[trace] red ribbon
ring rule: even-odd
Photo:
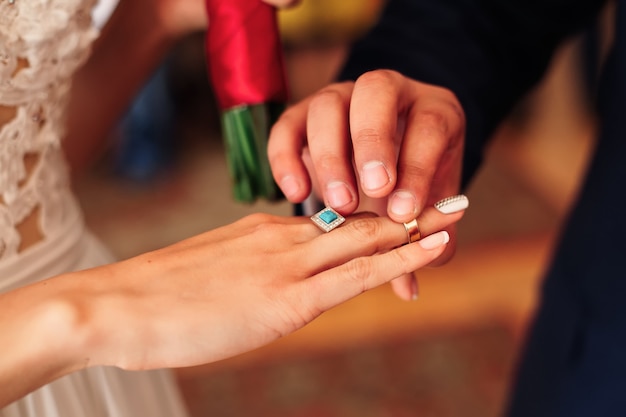
[[[209,72],[215,94],[220,108],[224,110],[238,106],[273,102],[278,103],[286,103],[288,97],[281,43],[278,28],[275,8],[259,0],[206,0],[206,8],[209,19],[209,28],[207,32],[206,49]]]

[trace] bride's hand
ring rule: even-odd
[[[219,360],[259,347],[301,328],[325,311],[361,293],[426,265],[444,250],[447,237],[445,233],[436,233],[418,243],[400,246],[408,240],[404,226],[385,218],[363,213],[347,219],[346,223],[328,233],[323,233],[307,218],[274,216],[257,214],[166,248],[134,258],[106,270],[108,286],[113,279],[118,290],[98,298],[97,304],[83,303],[80,316],[91,316],[97,310],[104,311],[101,332],[88,345],[92,361],[132,369],[185,366]],[[424,235],[435,232],[460,219],[462,213],[444,215],[430,207],[420,218],[420,227]],[[113,345],[101,344],[103,336],[115,340]]]
[[[405,227],[386,218],[363,214],[350,217],[342,226],[325,234],[307,218],[256,214],[229,225],[150,253],[101,269],[98,279],[92,272],[78,273],[76,277],[87,294],[76,298],[76,316],[97,318],[96,330],[85,342],[85,357],[90,357],[92,364],[114,365],[129,369],[188,366],[223,359],[261,346],[301,328],[327,310],[361,293],[426,265],[442,253],[447,243],[447,233],[438,231],[461,218],[462,212],[445,215],[430,207],[420,216],[419,223],[423,236],[432,235],[417,243],[401,246],[408,241]]]
[[[440,255],[446,246],[448,235],[441,230],[460,219],[464,213],[443,214],[434,208],[427,208],[418,219],[423,240],[407,245],[407,233],[404,226],[386,218],[364,213],[349,217],[344,224],[325,234],[307,218],[257,214],[167,247],[120,262],[91,269],[62,275],[0,295],[0,334],[10,341],[0,359],[0,385],[10,387],[0,392],[0,407],[34,389],[63,375],[89,366],[111,365],[133,370],[196,365],[218,360],[257,348],[303,327],[325,311],[361,293],[428,264]],[[32,369],[27,378],[23,369]]]

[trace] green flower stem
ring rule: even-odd
[[[270,128],[284,109],[285,105],[274,103],[265,103],[261,104],[240,106],[222,112],[222,123],[224,139],[229,170],[233,186],[233,196],[238,202],[251,203],[261,198],[271,201],[280,200],[283,196],[273,179],[267,155],[267,146]]]

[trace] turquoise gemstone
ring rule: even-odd
[[[320,214],[319,217],[322,220],[327,224],[329,224],[336,220],[338,218],[336,214],[333,212],[329,210],[327,210]]]

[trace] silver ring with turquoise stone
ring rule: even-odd
[[[329,232],[337,227],[342,224],[345,220],[345,218],[330,207],[326,207],[310,217],[313,222],[321,229],[325,232]]]

